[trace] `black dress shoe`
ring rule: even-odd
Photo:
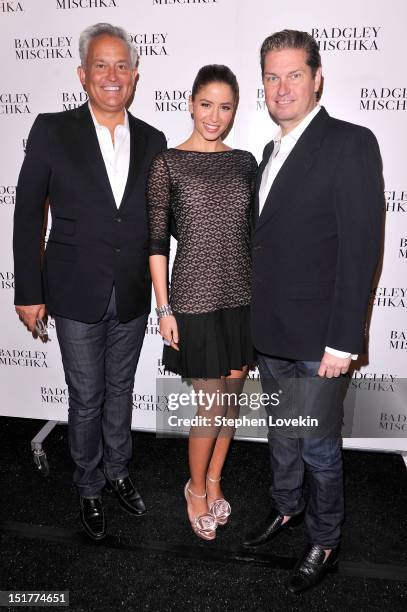
[[[80,516],[81,522],[87,534],[94,540],[102,540],[106,535],[106,526],[103,508],[101,498],[85,498],[81,496],[80,499]]]
[[[309,545],[295,567],[293,574],[287,585],[289,590],[293,593],[297,594],[318,584],[323,578],[326,573],[337,563],[338,559],[339,548],[333,549],[325,562],[325,551],[320,545]]]
[[[277,532],[292,528],[296,524],[300,522],[298,515],[291,518],[285,523],[283,524],[284,515],[281,514],[273,507],[269,514],[259,525],[255,531],[246,534],[243,545],[247,547],[256,547],[264,544],[273,539]]]
[[[109,485],[118,498],[120,504],[124,510],[135,516],[143,516],[146,512],[146,508],[142,498],[129,477],[128,476],[124,478],[114,479],[108,479],[106,488],[109,492]]]

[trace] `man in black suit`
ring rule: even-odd
[[[30,132],[25,159],[18,180],[14,232],[15,284],[16,311],[29,330],[34,331],[47,312],[54,316],[69,393],[69,433],[71,453],[75,466],[73,481],[80,495],[80,513],[82,524],[90,537],[97,540],[105,537],[106,531],[101,495],[105,485],[114,490],[122,507],[136,517],[146,513],[143,500],[130,479],[128,467],[132,456],[131,427],[133,382],[150,308],[151,289],[148,268],[148,237],[145,196],[146,177],[153,155],[166,147],[165,135],[128,113],[126,106],[133,95],[137,74],[137,51],[122,28],[103,23],[88,27],[80,36],[79,47],[81,62],[78,75],[90,101],[75,110],[38,115]],[[46,199],[50,205],[52,226],[43,260],[41,254]]]
[[[380,154],[376,139],[369,129],[331,118],[318,101],[322,78],[319,49],[314,39],[306,32],[284,30],[266,38],[261,49],[261,66],[267,107],[272,118],[279,126],[279,133],[265,148],[259,171],[253,240],[253,282],[252,327],[254,344],[258,352],[258,364],[264,389],[280,393],[280,405],[269,416],[317,416],[320,426],[315,430],[288,429],[275,436],[275,426],[268,429],[272,479],[271,492],[273,506],[269,515],[245,540],[246,546],[256,546],[267,542],[288,525],[291,518],[304,512],[310,542],[289,581],[288,588],[295,594],[316,584],[336,561],[344,512],[342,462],[340,438],[342,415],[343,382],[352,359],[364,350],[366,318],[371,282],[379,258],[383,209],[383,189]],[[305,469],[309,476],[309,498],[305,504],[302,487]]]

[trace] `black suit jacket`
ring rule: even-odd
[[[113,285],[115,286],[118,315],[123,322],[150,311],[151,285],[148,269],[148,235],[145,194],[146,179],[152,157],[166,146],[164,134],[129,114],[130,140],[130,160],[128,178],[120,208],[116,206],[88,105],[79,108],[59,113],[41,114],[35,120],[28,139],[25,159],[18,179],[14,225],[15,305],[24,305],[45,303],[50,313],[85,322],[95,322],[101,319],[106,309]],[[40,249],[44,220],[44,203],[48,198],[52,216],[52,226],[43,260]]]
[[[265,147],[257,183],[253,240],[253,283],[252,328],[254,344],[258,351],[271,355],[292,359],[319,361],[326,346],[353,353],[362,353],[364,349],[365,324],[372,279],[380,254],[384,203],[381,158],[376,138],[369,129],[331,118],[322,107],[299,139],[275,179],[259,217],[258,194],[262,172],[272,152],[273,142]]]

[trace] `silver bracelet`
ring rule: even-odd
[[[156,313],[159,321],[164,317],[166,316],[173,315],[173,312],[170,305],[166,304],[155,308]]]

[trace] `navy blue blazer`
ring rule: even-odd
[[[150,311],[151,285],[148,267],[148,233],[145,192],[147,175],[152,158],[158,152],[166,148],[166,141],[163,134],[151,126],[129,114],[130,140],[130,163],[126,187],[120,206],[116,206],[98,141],[93,121],[87,103],[79,108],[59,113],[42,114],[37,117],[29,134],[25,159],[21,169],[17,187],[14,225],[15,305],[46,304],[49,313],[85,322],[96,322],[103,316],[114,284],[116,295],[118,315],[123,322]],[[48,200],[52,216],[52,225],[44,257],[41,252],[44,222],[44,205]]]
[[[326,346],[357,354],[364,352],[365,326],[372,280],[380,256],[384,205],[381,156],[375,135],[366,128],[332,118],[322,107],[299,139],[275,179],[259,217],[258,194],[262,172],[272,152],[273,142],[266,145],[259,170],[254,211],[252,333],[255,347],[260,352],[290,359],[319,361]]]

